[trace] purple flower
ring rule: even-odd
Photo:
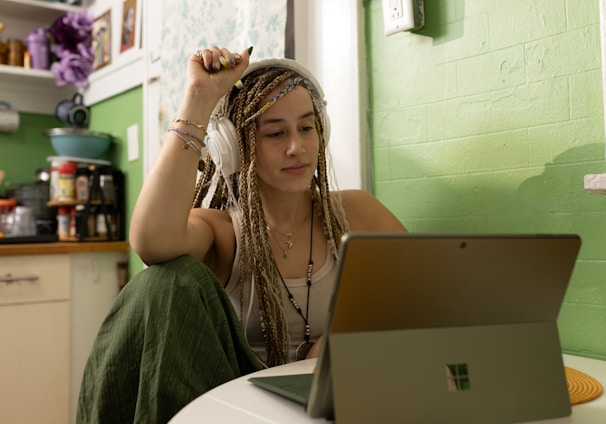
[[[86,85],[88,81],[88,76],[92,71],[92,61],[79,55],[70,53],[64,56],[58,61],[54,62],[51,66],[51,71],[55,77],[55,80],[58,86],[63,86],[69,84],[78,87],[82,87]]]
[[[93,70],[92,66],[94,55],[92,48],[92,31],[94,20],[85,12],[67,12],[65,15],[55,20],[48,30],[53,40],[51,50],[57,60],[51,66],[57,85],[62,86],[68,84],[80,87],[86,85],[88,77]]]

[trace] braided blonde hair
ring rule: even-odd
[[[242,210],[242,224],[240,242],[239,276],[241,308],[240,314],[243,319],[243,284],[253,279],[260,312],[261,325],[267,352],[266,365],[273,366],[288,362],[290,340],[282,297],[282,286],[271,250],[264,213],[257,183],[256,164],[256,121],[248,119],[265,105],[260,103],[273,91],[287,82],[296,83],[307,89],[313,101],[319,142],[319,152],[316,172],[310,184],[313,202],[320,217],[331,255],[336,258],[341,237],[348,230],[340,199],[330,193],[327,169],[326,142],[324,135],[324,105],[312,83],[290,70],[278,67],[266,67],[253,72],[242,79],[243,88],[231,90],[226,97],[220,115],[228,117],[236,128],[240,155],[240,172],[227,177],[220,174],[208,155],[199,165],[201,174],[197,184],[193,207],[200,207],[205,200],[210,208],[227,209],[235,201]]]

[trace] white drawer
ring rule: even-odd
[[[8,276],[9,281],[0,281],[0,305],[45,302],[49,301],[68,300],[70,296],[70,258],[68,254],[47,254],[45,255],[26,255],[0,256],[0,278],[5,280]]]

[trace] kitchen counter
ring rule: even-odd
[[[129,251],[129,244],[125,241],[102,241],[98,242],[67,242],[35,243],[13,244],[0,245],[0,256],[15,255],[38,254],[52,254],[67,253],[94,252]]]

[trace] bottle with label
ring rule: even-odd
[[[109,167],[101,170],[101,175],[100,173],[99,180],[100,190],[102,191],[103,197],[106,203],[114,203],[114,182],[113,180],[112,169]]]
[[[81,167],[76,169],[75,188],[75,196],[76,200],[84,201],[88,199],[89,195],[89,180],[88,169],[84,167]]]
[[[72,207],[70,210],[69,231],[69,237],[72,238],[76,238],[77,234],[76,223],[76,209]]]
[[[66,162],[59,167],[59,176],[58,187],[57,200],[64,201],[70,201],[74,200],[75,192],[75,176],[77,164],[72,162]]]
[[[56,159],[51,160],[50,173],[50,200],[58,200],[59,186],[59,168],[66,162]]]
[[[69,239],[70,223],[70,208],[58,208],[57,221],[58,225],[57,228],[57,232],[59,240],[65,240]]]
[[[106,222],[106,216],[102,213],[98,213],[96,217],[96,228],[97,236],[102,237],[107,237],[108,233],[108,228]]]
[[[80,204],[75,206],[75,236],[79,238],[87,235],[87,229],[86,222],[84,221],[86,214],[86,205]]]

